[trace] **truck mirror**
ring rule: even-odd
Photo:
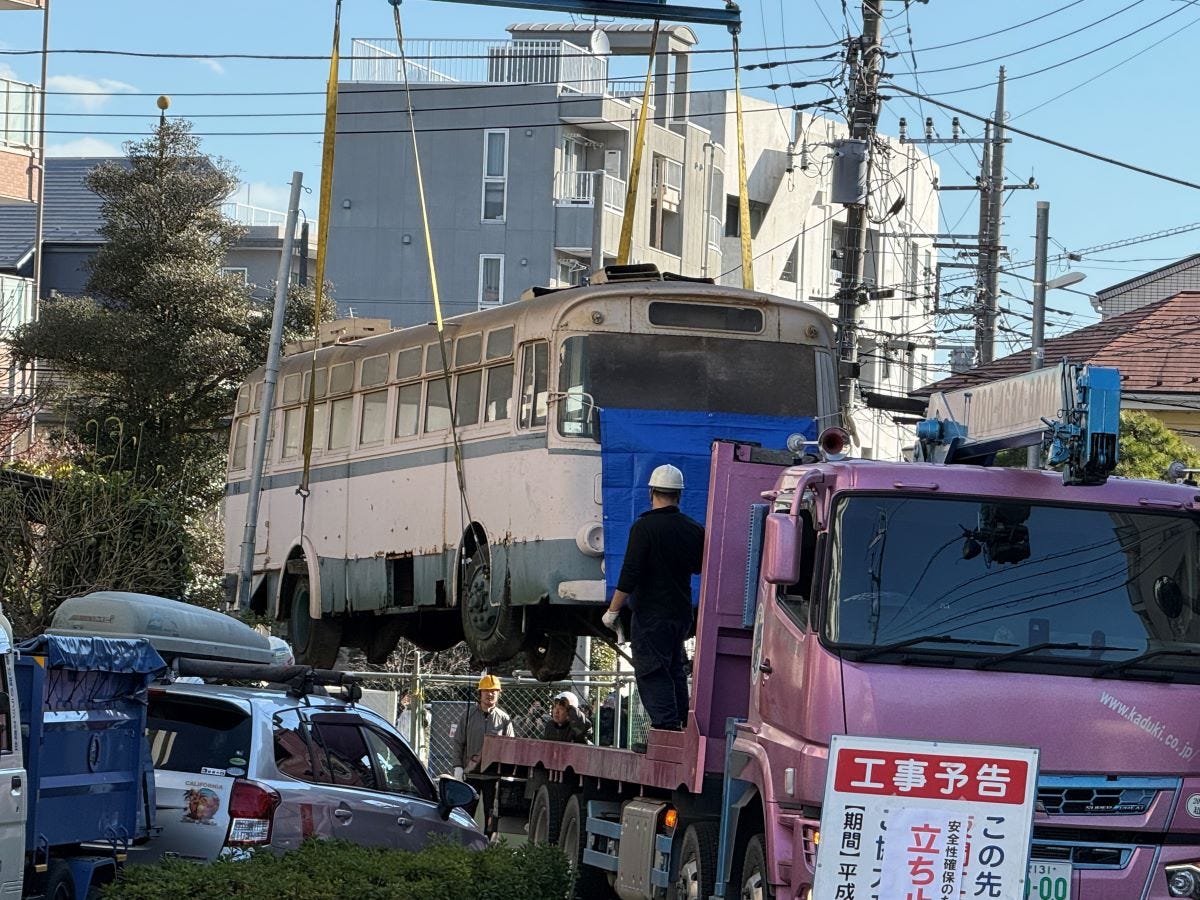
[[[801,561],[801,524],[798,517],[785,513],[769,513],[766,518],[763,543],[762,577],[767,583],[779,585],[789,585],[799,581]]]

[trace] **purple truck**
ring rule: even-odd
[[[578,869],[577,897],[807,899],[811,894],[830,737],[836,734],[1029,746],[1041,749],[1032,856],[1038,873],[1028,897],[1050,900],[1123,900],[1200,896],[1200,726],[1193,706],[1200,693],[1200,489],[1184,485],[1117,479],[1089,486],[1067,486],[1052,472],[959,465],[842,460],[793,465],[753,446],[717,442],[712,455],[705,564],[694,653],[691,717],[684,733],[649,732],[646,752],[490,737],[483,753],[495,772],[526,778],[530,839],[560,844]]]

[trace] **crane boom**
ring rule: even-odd
[[[915,457],[926,462],[989,464],[999,450],[1049,444],[1048,463],[1062,466],[1065,485],[1091,485],[1103,483],[1117,465],[1120,400],[1120,375],[1116,368],[1062,364],[954,391],[937,392],[930,397],[925,421],[918,424]]]

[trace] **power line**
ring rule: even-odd
[[[1085,1],[1083,0],[1075,0],[1054,10],[1016,24],[987,33],[943,44],[922,48],[916,52],[926,52],[958,46],[996,36],[1025,26],[1060,13]]]
[[[1171,176],[1100,154],[1018,128],[1006,122],[1003,127],[1007,130],[1039,142],[1102,162],[1182,186],[1200,190],[1200,184]],[[934,105],[981,122],[990,123],[995,127],[996,123],[989,117],[977,114],[893,83],[889,88],[922,99]]]

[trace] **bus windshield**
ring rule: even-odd
[[[898,654],[916,663],[934,656],[963,658],[979,668],[1020,666],[1083,669],[1090,675],[1121,677],[1175,673],[1200,679],[1200,530],[1193,516],[984,499],[891,496],[851,496],[837,506],[832,527],[831,562],[824,618],[824,638],[851,658],[894,662]]]
[[[813,346],[701,335],[603,333],[568,337],[562,345],[558,391],[563,395],[559,413],[559,431],[563,436],[599,438],[597,408],[608,407],[731,412],[778,417],[808,415],[818,407],[816,380],[810,376],[816,364]]]

